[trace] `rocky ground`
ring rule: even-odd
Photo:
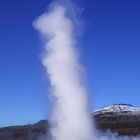
[[[113,105],[99,109],[92,113],[92,116],[95,121],[97,128],[102,131],[106,131],[109,129],[113,132],[118,132],[120,136],[121,135],[128,135],[133,136],[140,135],[140,108],[137,108],[131,105],[125,104],[115,104]],[[46,120],[42,120],[37,123],[32,125],[18,126],[14,126],[10,127],[0,128],[0,140],[38,140],[41,136],[45,136],[45,134],[47,131],[48,126],[48,122]]]

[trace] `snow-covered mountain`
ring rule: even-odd
[[[109,129],[114,132],[118,132],[119,134],[126,135],[139,135],[140,133],[140,108],[132,106],[133,105],[127,104],[115,104],[99,109],[92,113],[93,116],[95,120],[97,127],[102,130],[107,130]]]
[[[119,113],[123,114],[121,113],[125,114],[123,113],[128,114],[132,114],[137,115],[138,114],[139,116],[140,112],[140,108],[132,106],[133,105],[127,104],[115,104],[105,107],[102,108],[95,111],[94,113],[95,115],[98,114],[102,114],[106,113],[109,114],[107,113],[111,114],[109,113],[121,114]]]

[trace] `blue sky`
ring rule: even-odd
[[[91,101],[91,108],[97,108],[115,103],[129,103],[140,107],[140,101],[139,103],[140,95],[140,41],[140,0],[129,0],[125,1],[119,0],[111,1],[113,0],[77,0],[78,4],[85,10],[82,15],[84,20],[84,32],[80,43],[81,59],[86,72],[87,77],[86,81]],[[49,91],[47,77],[45,76],[45,72],[40,60],[40,55],[42,51],[41,46],[42,45],[40,37],[32,25],[33,20],[43,13],[50,1],[46,0],[26,0],[22,1],[16,0],[1,0],[0,9],[1,9],[0,16],[0,65],[0,126],[14,125],[19,124],[33,123],[41,119],[45,119],[48,113],[47,97],[48,89]]]

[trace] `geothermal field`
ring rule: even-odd
[[[49,3],[45,12],[40,15],[36,16],[32,23],[34,29],[41,39],[39,42],[41,42],[39,46],[41,50],[41,63],[43,67],[45,80],[48,82],[45,87],[47,91],[45,102],[47,105],[47,114],[45,119],[38,117],[36,122],[17,125],[12,126],[8,125],[0,128],[0,140],[140,140],[140,108],[129,104],[122,103],[113,103],[114,100],[109,102],[108,100],[112,100],[106,91],[106,99],[100,98],[100,106],[107,102],[112,104],[96,108],[97,103],[96,98],[99,88],[97,88],[97,94],[95,89],[91,96],[88,83],[90,83],[95,76],[91,77],[90,81],[86,80],[86,76],[90,70],[88,71],[85,63],[89,60],[93,62],[97,61],[91,59],[90,53],[85,62],[82,58],[82,46],[82,37],[86,29],[87,23],[95,23],[96,27],[96,21],[89,20],[88,22],[81,16],[84,12],[83,7],[81,7],[75,2],[67,0],[56,0]],[[109,75],[111,70],[107,69],[108,65],[104,65],[102,78],[104,74]],[[102,87],[103,91],[106,89],[107,81],[106,77]],[[119,76],[119,72],[123,69],[124,63],[120,67],[121,70],[116,72]],[[95,19],[100,21],[100,12]],[[85,50],[90,49],[89,52],[94,50],[88,48],[88,42]],[[33,111],[41,107],[32,107]],[[110,22],[113,22],[109,16],[105,18],[110,20]],[[22,116],[25,121],[26,114],[22,115]],[[118,89],[117,84],[114,84],[117,91]],[[122,94],[120,94],[120,101],[122,101]],[[98,34],[102,29],[96,34],[101,36],[104,34]],[[104,61],[104,58],[97,58],[100,60]],[[94,99],[90,101],[90,98],[95,98],[95,104]],[[89,35],[91,34],[91,38],[93,36],[89,30]],[[113,67],[116,62],[112,62]],[[117,77],[111,79],[118,80]],[[111,62],[110,57],[107,61]],[[122,85],[119,87],[124,90]],[[126,70],[123,75],[127,74]],[[28,109],[27,105],[24,110]],[[118,53],[114,49],[114,53]],[[94,68],[99,64],[95,64]],[[30,98],[33,100],[34,96]],[[30,115],[35,117],[37,115]],[[117,101],[118,96],[116,98]]]

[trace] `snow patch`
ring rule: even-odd
[[[102,113],[123,113],[123,112],[127,113],[136,114],[140,114],[140,108],[132,106],[133,105],[127,104],[114,104],[110,106],[109,106],[99,109],[95,110],[94,114],[95,112],[95,114]]]

